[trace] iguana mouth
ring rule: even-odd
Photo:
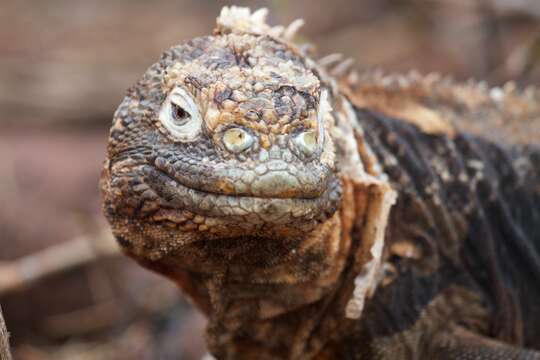
[[[285,224],[299,220],[307,221],[312,220],[324,220],[333,214],[337,209],[341,196],[341,184],[337,176],[331,176],[325,190],[320,196],[313,198],[292,197],[286,198],[273,198],[243,195],[233,195],[206,191],[189,187],[163,171],[154,167],[146,166],[143,170],[147,185],[155,191],[167,207],[175,209],[184,210],[210,217],[226,218],[231,221],[244,221],[248,220],[262,223]]]
[[[278,159],[273,159],[259,163],[249,164],[221,162],[198,162],[187,167],[181,160],[172,163],[161,157],[159,157],[150,164],[154,168],[162,172],[188,188],[218,195],[229,195],[260,198],[298,198],[313,199],[321,196],[328,187],[328,183],[333,175],[333,170],[330,166],[323,164],[319,161],[312,161],[305,164],[298,161]],[[290,151],[281,149],[279,155],[284,157],[291,156]]]

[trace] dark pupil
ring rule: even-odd
[[[175,121],[178,125],[182,125],[187,122],[187,121],[190,117],[189,113],[186,111],[181,107],[173,103],[172,106],[172,114]]]

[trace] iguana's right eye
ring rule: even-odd
[[[180,106],[174,103],[171,103],[171,114],[172,118],[176,125],[180,126],[184,125],[190,120],[191,116],[189,113]]]
[[[174,138],[180,141],[191,141],[195,139],[201,130],[202,120],[197,106],[191,95],[187,93],[184,89],[176,86],[171,92],[164,102],[159,114],[159,119],[161,122]]]

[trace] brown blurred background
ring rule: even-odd
[[[204,351],[202,332],[204,321],[186,302],[169,282],[141,269],[130,261],[114,255],[61,271],[34,282],[7,286],[16,260],[69,242],[82,235],[99,240],[107,226],[100,214],[97,184],[111,118],[125,91],[166,48],[181,41],[210,32],[221,7],[229,2],[186,0],[171,1],[111,0],[3,0],[0,4],[0,298],[16,359],[198,359]],[[355,58],[358,69],[380,67],[388,71],[418,70],[422,73],[440,72],[464,81],[472,76],[496,86],[512,79],[522,86],[539,83],[540,76],[540,0],[304,0],[294,1],[276,0],[272,1],[236,1],[235,4],[269,8],[271,24],[287,23],[299,17],[306,20],[302,38],[316,44],[319,56],[337,52]]]

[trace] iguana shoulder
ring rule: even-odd
[[[387,282],[389,286],[378,292],[366,310],[367,329],[357,331],[374,334],[370,343],[388,349],[390,344],[397,346],[396,353],[406,342],[438,331],[429,329],[443,324],[429,308],[442,301],[443,312],[453,307],[455,292],[447,290],[455,286],[479,296],[478,301],[467,300],[471,308],[455,310],[452,319],[461,322],[481,317],[474,306],[484,307],[484,320],[477,323],[476,333],[518,345],[539,348],[540,338],[536,320],[540,315],[531,305],[540,295],[540,236],[537,231],[540,218],[540,92],[534,88],[520,90],[509,84],[501,88],[488,88],[485,84],[476,82],[460,83],[434,75],[422,76],[416,73],[405,75],[383,75],[379,72],[353,73],[341,78],[340,85],[356,108],[358,119],[363,131],[360,135],[376,154],[377,160],[398,195],[398,201],[391,213],[386,241],[385,266],[391,270]],[[380,332],[379,323],[392,321],[387,318],[393,318],[398,330]],[[414,302],[397,304],[394,296]],[[417,289],[415,294],[405,295],[410,287]],[[409,325],[404,325],[411,319],[417,319]],[[456,295],[463,300],[468,295]],[[399,309],[410,309],[405,314]],[[424,309],[417,313],[413,308]]]

